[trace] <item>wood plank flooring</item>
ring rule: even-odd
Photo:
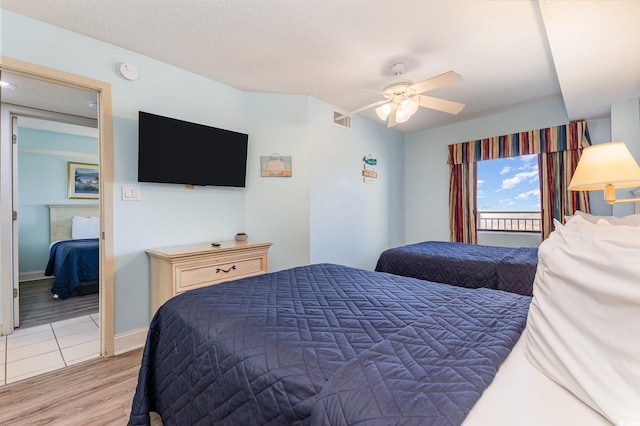
[[[53,283],[53,277],[44,279],[24,282],[20,283],[20,328],[26,328],[44,324],[96,313],[99,311],[99,297],[98,293],[81,296],[74,296],[64,300],[60,299],[54,299],[50,291]]]
[[[106,425],[127,425],[142,355],[141,349],[113,357],[97,359],[12,384],[0,387],[0,425],[63,425],[67,426]],[[155,413],[152,417],[152,425],[162,425],[161,419]]]

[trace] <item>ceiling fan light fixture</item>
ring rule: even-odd
[[[415,96],[405,102],[408,102],[404,108],[406,113],[410,116],[414,115],[417,111],[419,108],[419,96]]]
[[[398,108],[396,112],[395,119],[396,123],[403,123],[407,121],[408,121],[411,116],[411,115],[407,113],[404,109],[400,108]]]
[[[405,69],[405,63],[394,63],[390,69],[397,79],[387,85],[381,93],[385,99],[365,106],[352,112],[354,114],[375,107],[376,114],[383,121],[387,121],[388,127],[392,127],[399,123],[403,123],[407,121],[422,107],[457,115],[464,107],[463,103],[456,102],[425,95],[423,93],[461,81],[463,76],[453,71],[449,71],[416,83],[410,80],[400,79]]]
[[[375,109],[375,111],[378,117],[383,121],[385,121],[388,117],[391,111],[391,105],[388,103],[382,105]]]

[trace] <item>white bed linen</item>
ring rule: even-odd
[[[610,422],[566,390],[552,381],[532,365],[525,356],[526,336],[526,328],[521,337],[499,370],[490,386],[486,390],[468,415],[462,426],[568,426],[572,425],[589,426],[611,426]]]
[[[72,216],[72,224],[71,233],[72,239],[82,239],[99,238],[100,227],[99,218],[97,217],[90,217]]]

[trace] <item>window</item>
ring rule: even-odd
[[[477,230],[482,231],[532,232],[541,233],[540,191],[537,154],[516,157],[479,161],[477,165]]]

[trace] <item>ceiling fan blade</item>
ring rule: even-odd
[[[367,89],[357,89],[355,90],[361,91],[373,93],[381,95],[385,94],[384,93],[380,91],[378,91]]]
[[[414,84],[410,86],[408,90],[413,90],[415,94],[418,94],[455,83],[463,80],[462,76],[454,71],[449,71],[439,75],[422,81]]]
[[[457,102],[447,100],[424,95],[419,95],[419,104],[420,106],[444,112],[451,114],[458,114],[464,108],[465,104]]]
[[[368,105],[358,109],[350,112],[349,114],[352,115],[356,114],[362,111],[366,110],[370,108],[376,107],[392,101],[388,100],[384,99],[386,100],[379,101]]]

